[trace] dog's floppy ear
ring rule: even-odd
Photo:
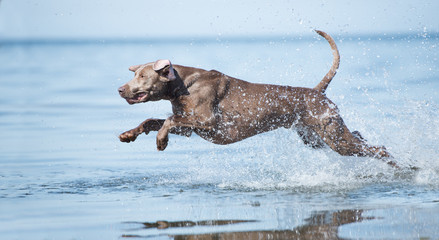
[[[153,66],[153,70],[157,72],[158,74],[166,79],[168,80],[163,80],[166,82],[175,80],[176,78],[171,62],[168,60],[157,60],[154,64]]]
[[[138,65],[130,66],[129,69],[130,71],[134,72],[142,66],[144,64],[142,64]]]

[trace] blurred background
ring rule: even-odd
[[[160,37],[179,38],[214,37],[285,36],[310,34],[312,29],[321,29],[336,35],[349,35],[385,33],[389,35],[400,34],[415,34],[434,33],[439,31],[437,16],[439,2],[407,0],[398,2],[377,0],[353,2],[348,0],[326,1],[253,1],[249,0],[239,1],[216,0],[212,1],[193,0],[187,1],[149,1],[135,0],[119,1],[115,0],[67,1],[48,0],[44,1],[30,0],[1,0],[0,5],[0,40],[29,39],[107,39],[156,38]]]

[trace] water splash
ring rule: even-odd
[[[305,146],[293,130],[281,129],[253,137],[240,143],[226,146],[204,145],[210,150],[201,152],[194,151],[185,156],[183,178],[174,179],[166,183],[179,184],[209,184],[225,189],[254,190],[274,190],[278,189],[298,191],[313,189],[328,191],[358,188],[368,184],[383,183],[401,183],[406,184],[429,185],[433,187],[439,187],[439,163],[438,158],[439,140],[439,113],[435,104],[423,101],[419,102],[407,101],[403,106],[397,109],[390,106],[381,106],[377,102],[375,107],[381,115],[365,117],[357,113],[348,114],[350,119],[357,119],[362,126],[360,130],[365,133],[372,144],[383,142],[390,149],[396,161],[404,170],[396,170],[379,160],[371,158],[347,157],[340,156],[328,148],[316,150]],[[188,144],[194,144],[194,137],[188,140]],[[414,166],[421,169],[418,171],[409,170]]]

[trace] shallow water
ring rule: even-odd
[[[358,37],[337,39],[342,58],[340,70],[327,91],[328,96],[337,104],[348,127],[352,130],[359,130],[371,144],[385,145],[402,167],[417,166],[420,171],[394,170],[378,160],[367,158],[342,157],[328,149],[317,150],[305,147],[293,129],[281,129],[256,136],[236,144],[224,146],[213,145],[196,136],[189,138],[171,135],[168,147],[163,153],[155,150],[155,133],[141,136],[133,143],[127,144],[118,142],[118,134],[135,126],[147,118],[165,118],[171,114],[170,102],[156,102],[130,106],[118,96],[117,88],[133,76],[127,69],[131,65],[169,58],[173,63],[217,70],[248,81],[314,87],[329,69],[332,59],[331,52],[326,42],[320,39],[231,39],[179,41],[124,42],[0,43],[0,78],[1,84],[0,137],[0,237],[6,239],[109,239],[132,238],[161,239],[267,238],[282,239],[332,239],[336,238],[353,239],[439,239],[439,118],[438,36],[400,36],[396,38]]]

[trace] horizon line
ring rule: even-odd
[[[270,42],[307,41],[320,38],[317,34],[314,36],[310,34],[302,35],[281,34],[269,35],[263,34],[265,35],[219,35],[215,36],[211,35],[199,36],[173,36],[151,37],[77,37],[52,37],[30,38],[12,38],[0,39],[0,45],[33,44],[117,44],[127,43],[125,44],[144,43],[154,44],[161,43],[185,43],[208,42],[212,43],[231,42]],[[407,33],[380,33],[375,33],[347,34],[346,35],[340,34],[332,35],[335,40],[366,40],[371,41],[375,40],[410,39],[432,39],[439,39],[439,32],[421,33],[405,32]]]

